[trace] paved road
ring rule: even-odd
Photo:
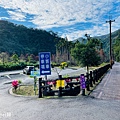
[[[12,71],[0,72],[0,76],[8,75],[11,74],[15,74],[22,73],[22,70],[14,70],[16,71]]]
[[[93,96],[100,99],[109,99],[118,100],[116,99],[120,100],[120,63],[118,63],[116,62],[113,66],[113,67],[105,76],[102,81],[92,93],[91,96]]]
[[[12,96],[8,94],[8,85],[1,89],[0,90],[0,119],[3,120],[89,120],[120,120],[120,113],[119,115],[120,109],[120,101],[110,101],[95,99],[93,99],[89,97],[82,97],[82,96],[70,98],[52,99],[40,99],[33,97],[18,97]]]
[[[33,78],[31,78],[28,76],[24,74],[23,76],[22,71],[23,70],[19,70],[15,71],[11,71],[5,72],[0,72],[0,77],[8,78],[9,79],[5,79],[4,82],[7,82],[5,83],[10,82],[13,80],[17,79],[22,81],[22,83],[33,84],[34,81]],[[77,69],[73,68],[67,68],[63,70],[58,74],[65,76],[65,75],[74,76],[79,75],[84,73],[85,74],[86,73],[86,69],[84,68],[75,68]],[[47,79],[54,80],[58,78],[57,71],[56,73],[53,69],[50,76],[49,74],[47,77]],[[43,76],[40,76],[41,77],[44,79],[45,79],[45,76],[41,75]],[[58,68],[58,73],[60,71]],[[2,78],[1,80],[0,78],[0,84],[1,82]],[[14,77],[15,74],[15,79]],[[39,79],[39,75],[38,77]]]
[[[89,120],[120,120],[120,100],[116,99],[100,99],[92,98],[88,96],[87,96],[65,97],[53,99],[40,99],[36,97],[19,97],[13,96],[8,93],[8,89],[12,86],[9,84],[3,84],[1,81],[0,86],[0,120]],[[120,67],[119,64],[115,64],[113,68],[113,70],[114,72],[114,68]],[[9,79],[10,78],[4,77],[3,76],[2,81]],[[103,96],[103,93],[100,95]],[[105,86],[107,85],[106,83]]]
[[[82,74],[85,74],[86,73],[86,69],[84,68],[67,68],[62,70],[58,69],[58,72],[61,71],[59,74],[65,76],[65,75],[74,76]],[[58,77],[57,73],[53,70],[52,69],[52,74],[50,75],[48,75],[48,79],[54,79],[58,78]],[[43,75],[43,77],[44,77],[44,76]]]
[[[66,68],[62,70],[61,71],[58,67],[57,70],[57,71],[61,73],[58,74],[64,75],[68,74],[69,75],[73,75],[71,74],[78,75],[84,73],[86,73],[86,68]],[[9,75],[10,74],[14,74],[23,73],[23,70],[14,70],[16,71],[12,71],[0,72],[0,76]],[[55,70],[52,69],[52,74],[47,76],[51,78],[51,75],[53,77],[57,77],[57,72],[56,74]]]

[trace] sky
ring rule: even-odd
[[[109,23],[106,23],[106,21],[113,20],[116,22],[112,22],[112,32],[117,30],[120,29],[120,0],[0,0],[0,20],[6,20],[15,24],[18,24],[23,25],[27,27],[32,28],[42,29],[48,31],[52,31],[58,34],[58,36],[63,37],[63,38],[67,37],[69,41],[76,39],[80,37],[85,37],[86,33],[90,35],[91,37],[96,36],[100,36],[102,35],[109,34]]]

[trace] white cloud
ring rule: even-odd
[[[37,22],[38,20],[38,18],[44,20],[42,21],[40,26],[45,23],[47,25],[57,23],[59,25],[74,24],[76,22],[81,22],[86,21],[86,17],[93,18],[97,16],[100,10],[96,10],[99,8],[100,9],[102,8],[103,10],[105,2],[103,2],[103,0],[100,3],[98,0],[94,0],[94,4],[95,4],[93,7],[93,2],[90,0],[86,0],[81,2],[80,0],[74,0],[62,1],[61,3],[61,0],[49,0],[45,1],[41,0],[26,0],[28,1],[22,0],[18,0],[20,1],[14,0],[3,0],[5,1],[1,1],[0,4],[4,6],[6,8],[17,9],[21,9],[21,12],[32,14],[36,15],[37,17],[34,18],[34,22]],[[68,21],[71,19],[75,19],[75,21]],[[20,13],[15,13],[18,14]],[[102,9],[101,11],[103,11]]]
[[[31,14],[35,16],[30,20],[28,21],[32,22],[39,28],[46,29],[56,27],[61,27],[71,26],[64,34],[63,32],[63,36],[68,35],[70,39],[79,37],[83,36],[86,32],[93,35],[106,34],[108,28],[105,23],[106,17],[110,16],[109,15],[108,13],[110,13],[113,8],[113,3],[115,2],[119,4],[120,4],[120,2],[119,0],[113,1],[115,0],[1,0],[0,2],[0,6],[4,7],[4,8],[8,9],[8,12],[12,19],[19,21],[25,21],[27,14]],[[90,29],[89,26],[84,30],[75,29],[73,30],[71,29],[77,23],[81,23],[79,22],[85,23],[90,22],[94,24],[95,26]],[[120,12],[120,8],[118,5],[118,12]],[[114,30],[118,28],[118,27],[113,27]],[[117,24],[120,25],[119,22],[115,24],[117,26]],[[117,18],[118,16],[115,18],[119,19],[120,19],[120,18]]]
[[[0,20],[4,19],[8,20],[10,18],[6,17],[0,17]]]
[[[112,23],[112,31],[114,31],[118,29],[120,29],[120,15],[116,20],[115,18],[115,22]]]
[[[21,21],[25,21],[25,15],[23,13],[16,11],[18,12],[14,11],[8,11],[8,13],[11,17],[11,19]]]
[[[64,38],[67,37],[68,38],[68,42],[69,41],[76,39],[80,37],[85,37],[85,35],[87,32],[90,36],[92,32],[92,30],[84,30],[80,31],[82,30],[76,30],[78,31],[74,31],[70,33],[65,33],[61,36]]]

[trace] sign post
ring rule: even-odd
[[[45,81],[46,79],[45,84],[46,86],[47,76],[47,75],[51,75],[51,57],[50,52],[40,52],[39,55],[39,65],[40,71],[40,75],[44,75],[45,77]],[[45,91],[46,93],[47,89],[45,86]]]
[[[37,76],[41,76],[40,75],[39,71],[31,71],[31,72],[30,76],[33,77],[34,77],[34,88],[35,94],[36,96],[37,84]]]

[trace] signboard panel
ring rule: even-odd
[[[57,80],[56,82],[56,86],[57,88],[61,87],[65,87],[65,80]]]
[[[84,74],[81,74],[80,78],[81,88],[84,89],[86,88],[85,79],[85,78]]]
[[[39,62],[40,70],[40,75],[51,75],[51,62],[50,58],[51,60],[50,53],[51,52],[40,52],[39,55],[39,60],[40,64]]]
[[[31,71],[31,75],[29,76],[40,76],[40,72],[38,71]]]

